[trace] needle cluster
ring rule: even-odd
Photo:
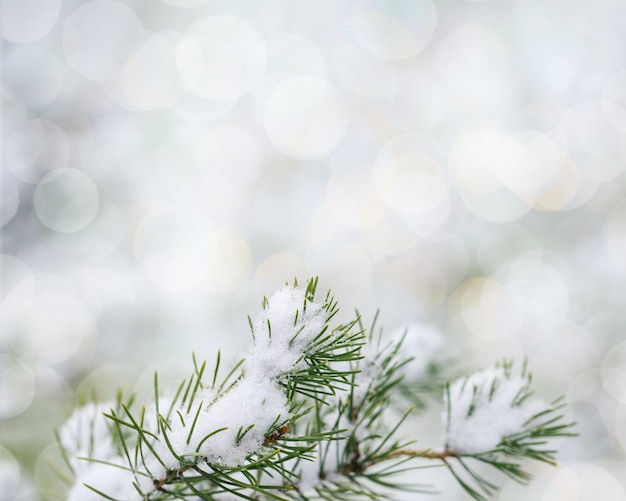
[[[530,374],[514,375],[509,362],[444,385],[433,352],[433,333],[425,350],[433,360],[419,359],[419,370],[410,370],[413,357],[404,353],[405,335],[387,341],[373,323],[368,335],[358,314],[349,324],[334,324],[338,305],[329,292],[322,301],[315,300],[317,279],[310,280],[305,287],[286,285],[264,300],[261,312],[249,322],[254,342],[250,354],[222,377],[219,351],[211,371],[193,357],[193,371],[173,392],[162,392],[155,373],[153,399],[143,405],[120,394],[115,402],[89,404],[76,410],[58,432],[59,448],[69,470],[67,501],[258,500],[320,499],[335,500],[377,499],[392,497],[394,492],[412,490],[432,492],[428,485],[399,483],[404,471],[435,465],[448,466],[454,478],[475,499],[483,500],[495,491],[496,485],[471,468],[470,461],[478,461],[523,483],[530,478],[521,465],[526,458],[553,463],[555,452],[545,446],[551,438],[570,434],[571,424],[564,422],[559,401],[548,404],[532,395]],[[413,447],[420,434],[408,423],[408,417],[426,406],[434,390],[443,390],[445,439],[440,450],[423,450]]]

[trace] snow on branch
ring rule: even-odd
[[[470,467],[469,461],[479,461],[521,482],[529,479],[520,462],[526,459],[554,462],[554,452],[546,445],[551,438],[569,435],[572,425],[563,421],[560,402],[547,403],[532,396],[530,376],[525,368],[516,376],[508,362],[445,385],[441,382],[446,369],[436,347],[444,345],[436,328],[423,324],[417,337],[411,328],[398,337],[384,340],[381,329],[375,333],[376,313],[368,338],[359,315],[345,325],[331,325],[339,306],[329,292],[323,301],[315,301],[317,279],[311,279],[305,287],[286,285],[264,300],[262,310],[250,323],[254,343],[249,355],[222,377],[219,351],[212,371],[193,357],[193,372],[175,391],[163,392],[155,373],[153,400],[140,407],[133,396],[124,400],[121,391],[116,402],[89,404],[76,410],[58,432],[58,445],[71,473],[67,501],[143,501],[196,500],[378,499],[390,490],[405,490],[409,488],[396,480],[404,471],[421,468],[425,459],[449,467],[450,472],[472,497],[483,501],[497,487]],[[444,386],[445,443],[440,451],[412,449],[419,434],[406,436],[409,418],[415,417],[415,409],[422,410]],[[413,489],[429,493],[427,486],[413,485]]]

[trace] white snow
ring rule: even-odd
[[[265,307],[253,323],[255,342],[252,352],[244,364],[244,374],[230,390],[220,396],[208,388],[197,391],[192,405],[180,402],[169,417],[168,439],[177,456],[188,459],[200,455],[210,463],[228,466],[240,466],[248,456],[262,449],[264,441],[272,426],[287,421],[289,417],[289,405],[284,391],[279,384],[280,377],[303,363],[302,358],[325,325],[328,314],[323,306],[305,299],[305,290],[287,286],[280,289],[266,301]],[[136,480],[143,489],[152,490],[152,477],[161,479],[167,469],[177,469],[181,466],[162,435],[151,443],[164,465],[155,457],[147,459],[147,468],[152,476],[136,477],[132,472],[98,463],[77,460],[76,456],[87,456],[113,463],[128,466],[118,455],[113,445],[107,421],[101,412],[110,410],[111,405],[94,405],[77,410],[60,431],[61,443],[72,460],[77,476],[69,495],[70,501],[90,501],[96,495],[81,484],[93,482],[95,487],[116,498],[132,501],[140,497],[131,485]],[[157,435],[156,411],[153,406],[146,411],[143,428]],[[160,403],[160,413],[164,414],[171,401],[166,396]]]
[[[289,418],[289,410],[286,395],[278,385],[277,378],[295,367],[313,340],[325,325],[326,312],[320,304],[305,300],[305,290],[287,286],[280,289],[267,300],[265,307],[253,323],[255,338],[253,350],[244,365],[244,375],[231,390],[215,399],[213,395],[205,394],[204,399],[195,402],[190,412],[180,410],[185,424],[175,415],[171,421],[172,430],[168,432],[168,437],[178,455],[185,456],[200,452],[209,462],[227,466],[238,466],[251,454],[259,450],[268,432],[278,418],[281,423]],[[160,456],[166,459],[166,466],[173,469],[179,464],[162,440],[156,446]],[[190,438],[191,425],[199,411],[195,426]],[[237,440],[237,434],[249,429],[241,440]]]
[[[253,324],[255,339],[254,349],[252,354],[247,360],[245,365],[246,377],[263,381],[267,381],[275,378],[293,368],[307,348],[324,326],[327,318],[327,313],[320,304],[305,300],[305,290],[287,286],[279,290],[268,300],[264,309],[257,317]],[[306,302],[306,312],[304,307]]]
[[[522,431],[527,420],[548,407],[542,400],[530,397],[519,405],[513,405],[520,393],[528,384],[528,380],[524,377],[508,375],[500,366],[475,373],[469,377],[456,380],[450,387],[450,415],[444,410],[443,419],[447,426],[446,441],[446,449],[459,454],[472,454],[490,451],[497,447],[503,438]],[[444,409],[448,407],[448,396],[444,394]],[[474,407],[470,415],[470,409]]]
[[[63,425],[59,431],[60,441],[67,455],[75,474],[75,482],[68,494],[67,501],[101,501],[103,498],[85,485],[89,485],[117,499],[132,501],[142,499],[132,485],[136,479],[134,473],[122,468],[127,467],[125,462],[118,454],[113,443],[109,426],[113,423],[102,414],[109,413],[115,404],[109,402],[98,404],[94,403],[78,408]],[[86,457],[111,463],[107,464],[81,459]]]
[[[73,468],[80,469],[85,463],[75,458],[81,457],[97,457],[103,459],[111,456],[114,452],[111,434],[109,430],[110,421],[103,416],[104,411],[109,414],[114,405],[110,403],[92,403],[76,409],[59,430],[61,444],[66,452]]]

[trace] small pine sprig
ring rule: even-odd
[[[326,405],[317,407],[311,427],[317,430],[339,430],[336,440],[319,443],[312,462],[298,462],[294,469],[300,472],[301,478],[290,496],[299,499],[340,499],[345,500],[368,499],[382,499],[390,489],[419,492],[430,492],[426,486],[418,484],[400,485],[393,478],[407,470],[421,467],[416,464],[406,465],[416,456],[401,453],[413,442],[400,439],[398,431],[412,410],[411,406],[398,413],[392,405],[405,374],[404,368],[412,359],[402,355],[403,338],[383,343],[382,332],[375,336],[376,314],[370,330],[369,341],[360,360],[352,362],[351,388],[339,394]]]
[[[519,375],[514,374],[512,361],[504,361],[490,369],[479,372],[446,385],[444,394],[446,435],[444,451],[440,455],[465,491],[478,501],[484,501],[497,490],[497,486],[476,471],[472,466],[472,461],[488,465],[517,482],[527,483],[532,477],[523,467],[523,460],[534,460],[555,465],[555,450],[548,446],[550,440],[560,437],[576,436],[573,430],[575,423],[566,421],[562,411],[565,405],[562,398],[549,402],[535,398],[531,387],[532,379],[525,361]]]

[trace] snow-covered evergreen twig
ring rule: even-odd
[[[571,425],[562,420],[559,403],[547,404],[531,395],[529,373],[514,376],[509,362],[445,386],[445,442],[440,451],[417,449],[413,445],[419,433],[404,438],[407,419],[415,407],[424,407],[426,400],[414,391],[405,391],[412,357],[403,354],[403,338],[384,341],[381,333],[375,333],[375,320],[367,338],[359,317],[345,325],[330,325],[339,307],[329,292],[321,303],[315,301],[317,279],[311,279],[304,288],[287,285],[263,300],[263,310],[250,324],[254,340],[253,351],[224,377],[220,377],[220,353],[207,382],[207,364],[193,360],[193,372],[172,395],[162,394],[156,373],[154,383],[154,401],[141,407],[120,395],[116,402],[91,404],[77,410],[58,432],[59,445],[73,476],[67,496],[67,501],[136,501],[251,499],[380,499],[394,490],[414,489],[429,493],[425,485],[400,485],[395,479],[405,470],[426,467],[428,462],[449,466],[452,474],[473,498],[483,500],[496,489],[494,484],[470,467],[471,460],[487,464],[520,482],[529,480],[519,461],[526,459],[553,462],[553,451],[545,447],[550,438],[570,434]],[[421,381],[412,381],[413,389],[437,387],[427,380],[439,371],[422,369],[427,366],[422,360]]]

